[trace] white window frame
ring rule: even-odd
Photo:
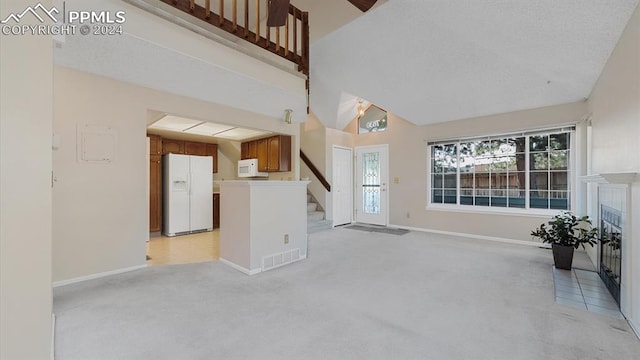
[[[427,157],[427,201],[426,210],[469,213],[490,213],[504,215],[531,216],[532,217],[547,218],[565,211],[574,211],[576,209],[577,181],[576,125],[572,124],[566,126],[542,129],[530,130],[513,133],[502,133],[481,136],[447,139],[425,142]],[[431,146],[436,144],[455,143],[470,141],[488,138],[500,138],[520,136],[526,136],[526,154],[529,154],[529,137],[538,134],[553,134],[551,133],[566,132],[570,133],[569,140],[569,161],[568,165],[569,179],[569,209],[548,209],[530,208],[530,169],[529,156],[525,156],[525,167],[527,170],[525,179],[525,183],[527,194],[525,198],[525,208],[481,206],[477,205],[464,205],[460,204],[460,172],[458,168],[456,175],[457,183],[457,204],[433,203],[432,180],[432,163]]]

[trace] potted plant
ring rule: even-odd
[[[532,236],[539,238],[545,243],[550,243],[552,246],[555,268],[570,270],[571,268],[574,250],[581,246],[585,249],[585,245],[593,246],[600,240],[599,235],[598,228],[592,227],[592,223],[588,216],[578,217],[569,212],[563,212],[555,216],[547,224],[543,223],[538,228],[531,232]]]

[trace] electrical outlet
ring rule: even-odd
[[[394,177],[393,182],[395,184],[399,184],[400,182],[400,181],[399,177]]]
[[[289,234],[285,234],[284,237],[284,244],[288,244],[289,242]]]

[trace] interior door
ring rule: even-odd
[[[386,226],[388,223],[388,194],[387,190],[388,178],[388,144],[374,146],[360,147],[356,147],[356,222],[371,224]]]
[[[333,146],[333,179],[332,181],[334,190],[333,209],[333,225],[335,226],[352,223],[353,205],[353,154],[352,149],[348,148]]]

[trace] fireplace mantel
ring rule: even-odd
[[[639,173],[635,172],[616,172],[612,173],[604,173],[588,175],[579,177],[581,181],[588,183],[620,184],[629,184],[634,182],[640,180]]]

